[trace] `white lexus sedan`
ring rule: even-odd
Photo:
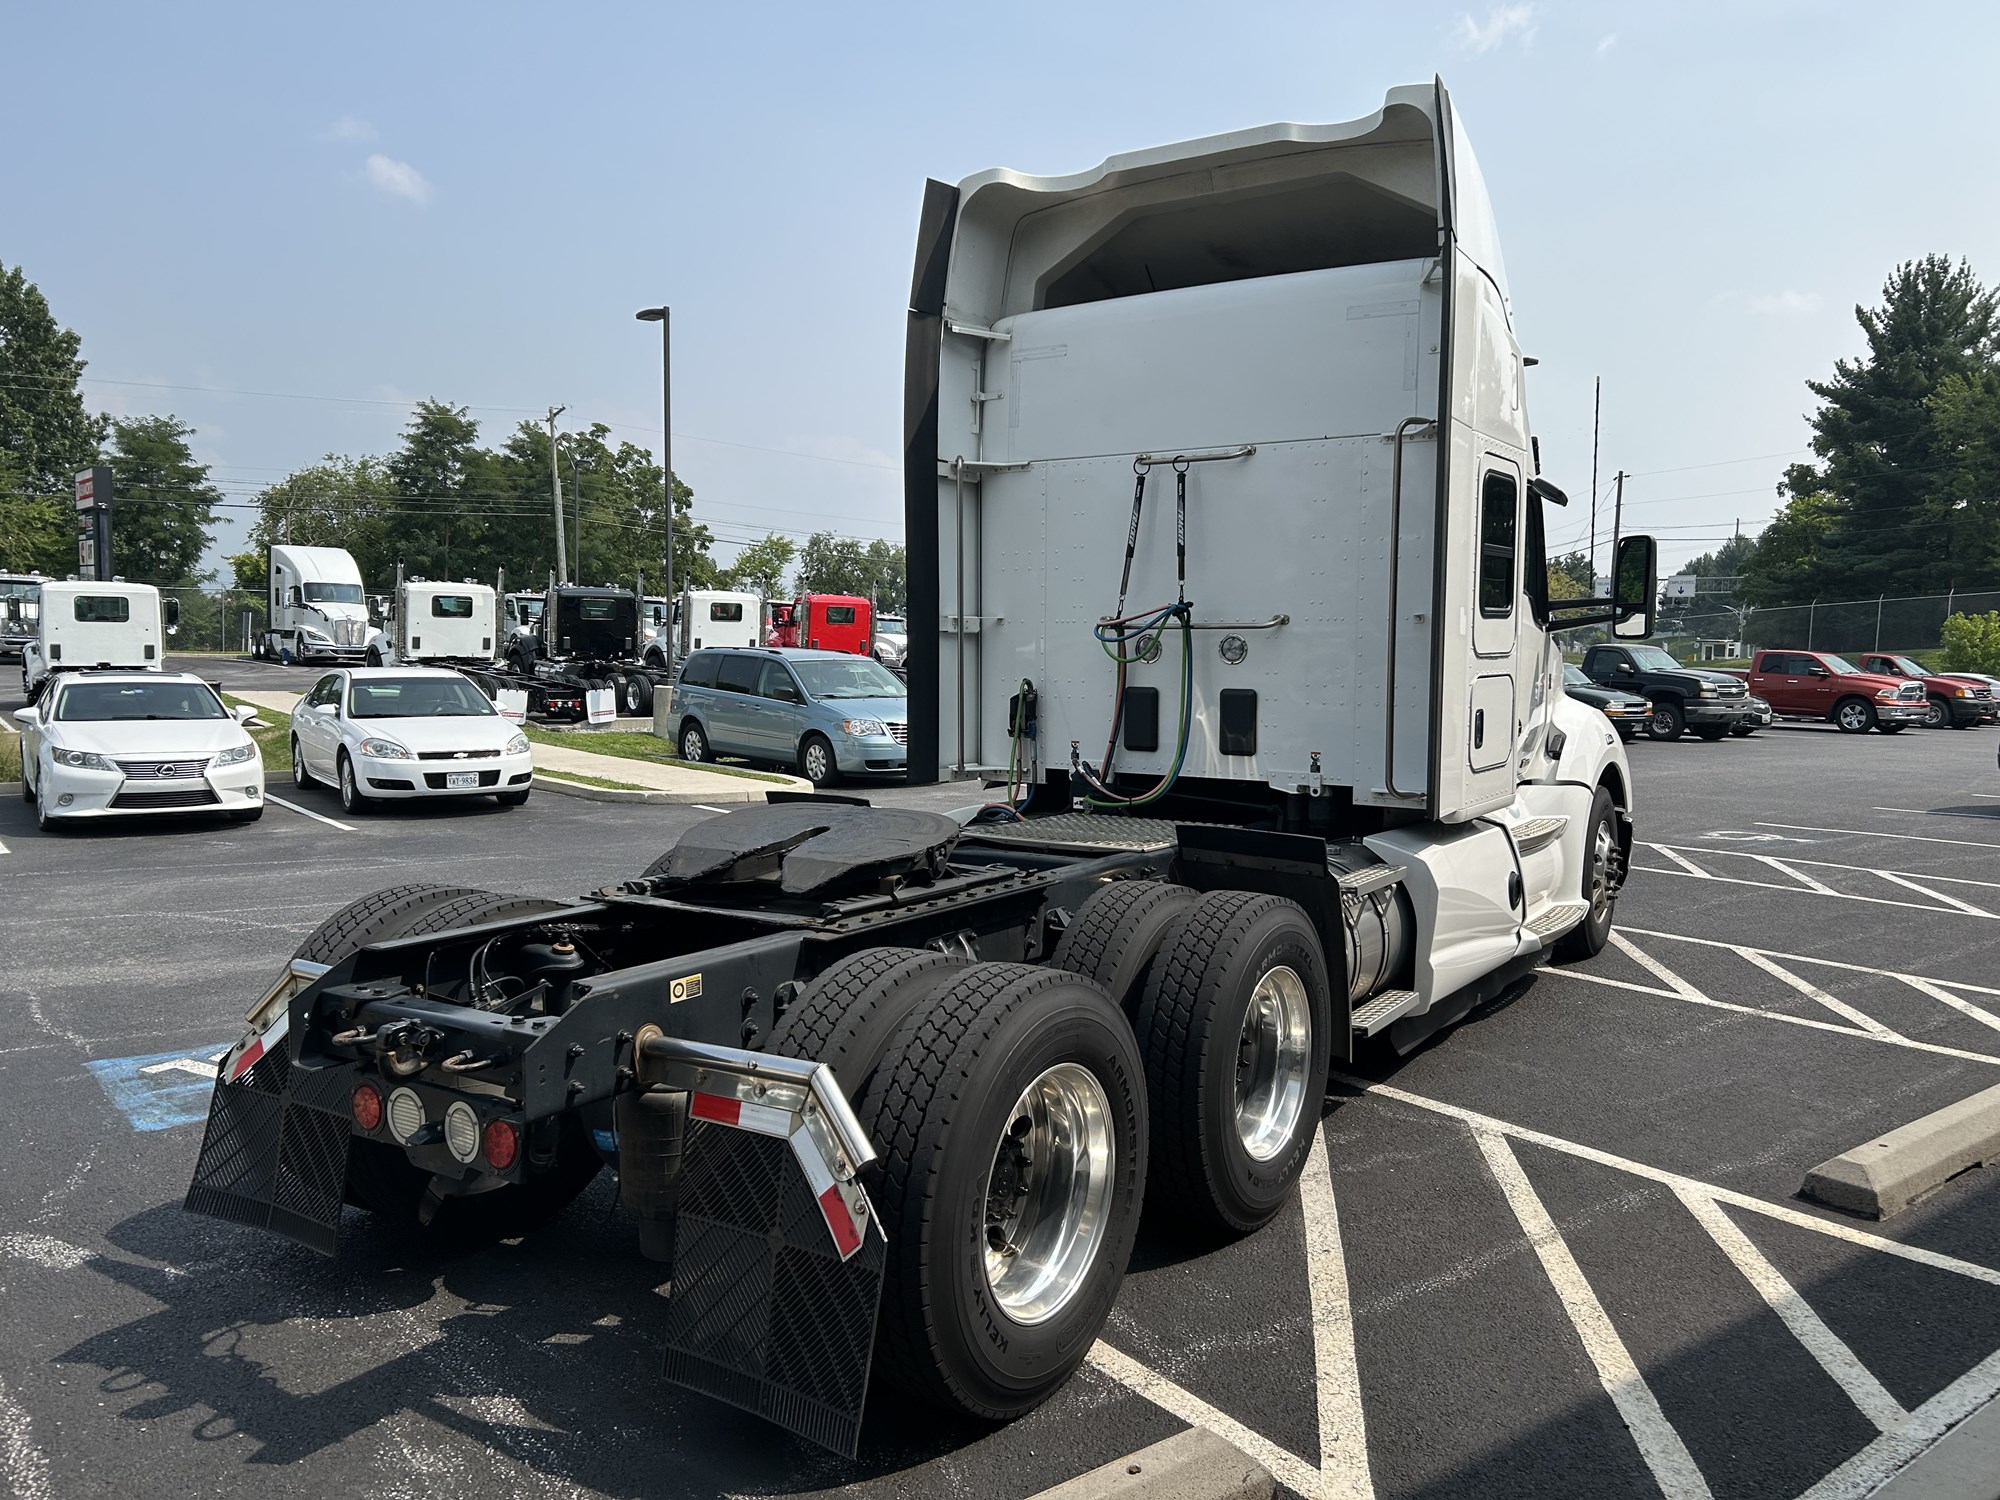
[[[14,712],[22,731],[23,797],[36,806],[39,825],[46,830],[74,819],[184,813],[225,813],[235,821],[255,821],[263,811],[264,777],[259,751],[242,725],[255,711],[244,705],[232,713],[209,685],[191,674],[91,671],[56,674],[37,706]]]
[[[519,806],[527,800],[533,776],[529,741],[469,679],[454,670],[431,668],[360,667],[327,672],[295,707],[290,721],[294,782],[302,788],[319,782],[335,787],[346,812],[362,814],[378,801],[426,797],[494,796],[502,805]]]

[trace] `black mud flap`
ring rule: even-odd
[[[727,1128],[696,1119],[690,1122],[680,1183],[665,1372],[670,1380],[748,1411],[851,1459],[857,1450],[885,1265],[886,1242],[871,1216],[860,1232],[860,1245],[844,1262],[802,1166],[784,1137]]]
[[[217,1082],[193,1179],[183,1204],[187,1211],[272,1231],[331,1257],[335,1253],[350,1147],[353,1068],[346,1065],[324,1068],[298,1068],[280,1047],[260,1059],[234,1083]]]

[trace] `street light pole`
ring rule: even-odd
[[[674,572],[674,513],[673,474],[671,463],[671,364],[670,307],[663,305],[638,311],[635,315],[639,321],[660,323],[662,335],[662,459],[666,506],[665,521],[664,595],[669,613],[669,631],[672,638],[675,605]]]

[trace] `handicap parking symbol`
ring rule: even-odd
[[[86,1067],[136,1131],[151,1132],[199,1122],[206,1118],[219,1062],[231,1045],[226,1043],[181,1051],[88,1061]]]

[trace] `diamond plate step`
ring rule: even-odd
[[[1535,934],[1545,945],[1569,930],[1583,920],[1588,914],[1589,906],[1586,901],[1554,903],[1526,924],[1527,930]]]
[[[1555,841],[1567,828],[1569,820],[1566,815],[1554,815],[1532,819],[1515,827],[1512,832],[1517,854],[1526,855],[1539,851]]]
[[[1353,1011],[1351,1017],[1353,1032],[1360,1037],[1374,1036],[1416,1008],[1420,998],[1416,991],[1408,990],[1388,990],[1380,993]]]

